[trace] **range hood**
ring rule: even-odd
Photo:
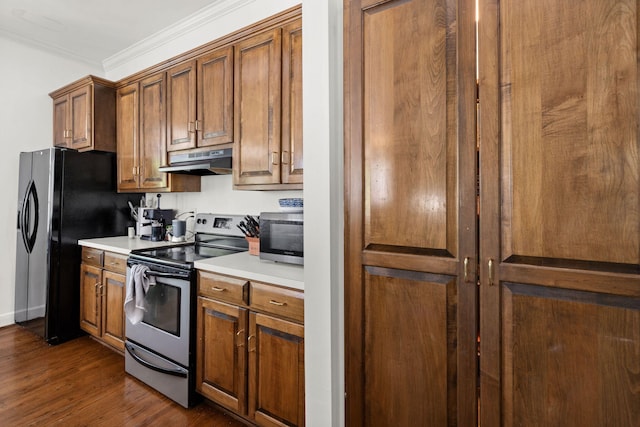
[[[160,172],[187,174],[196,175],[219,175],[232,173],[232,148],[227,149],[192,152],[173,152],[169,153],[169,164],[159,168]]]

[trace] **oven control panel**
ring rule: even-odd
[[[244,234],[238,226],[243,220],[244,216],[240,215],[212,214],[211,213],[197,213],[195,220],[195,225],[194,229],[195,233],[205,233],[229,236],[244,237]]]

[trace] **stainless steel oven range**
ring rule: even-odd
[[[196,275],[193,264],[196,260],[247,251],[248,245],[237,225],[244,217],[239,215],[197,214],[195,222],[195,244],[134,251],[128,257],[127,284],[131,276],[132,265],[141,265],[147,267],[145,275],[155,278],[155,285],[150,285],[144,296],[145,310],[141,321],[134,324],[130,319],[126,319],[125,371],[185,407],[191,406],[196,402],[195,383],[195,327]]]

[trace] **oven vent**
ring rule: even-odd
[[[211,175],[232,174],[232,148],[227,149],[203,151],[195,152],[179,152],[169,153],[169,164],[159,168],[160,172],[187,174],[196,175]]]

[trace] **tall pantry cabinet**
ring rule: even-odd
[[[346,1],[345,6],[345,255],[346,408],[348,425],[409,425],[418,418],[428,425],[478,425],[494,426],[529,425],[632,426],[640,417],[640,183],[639,2],[630,0],[572,2],[557,0],[538,2],[480,0],[476,51],[474,0]],[[478,87],[476,104],[476,59],[478,66]]]

